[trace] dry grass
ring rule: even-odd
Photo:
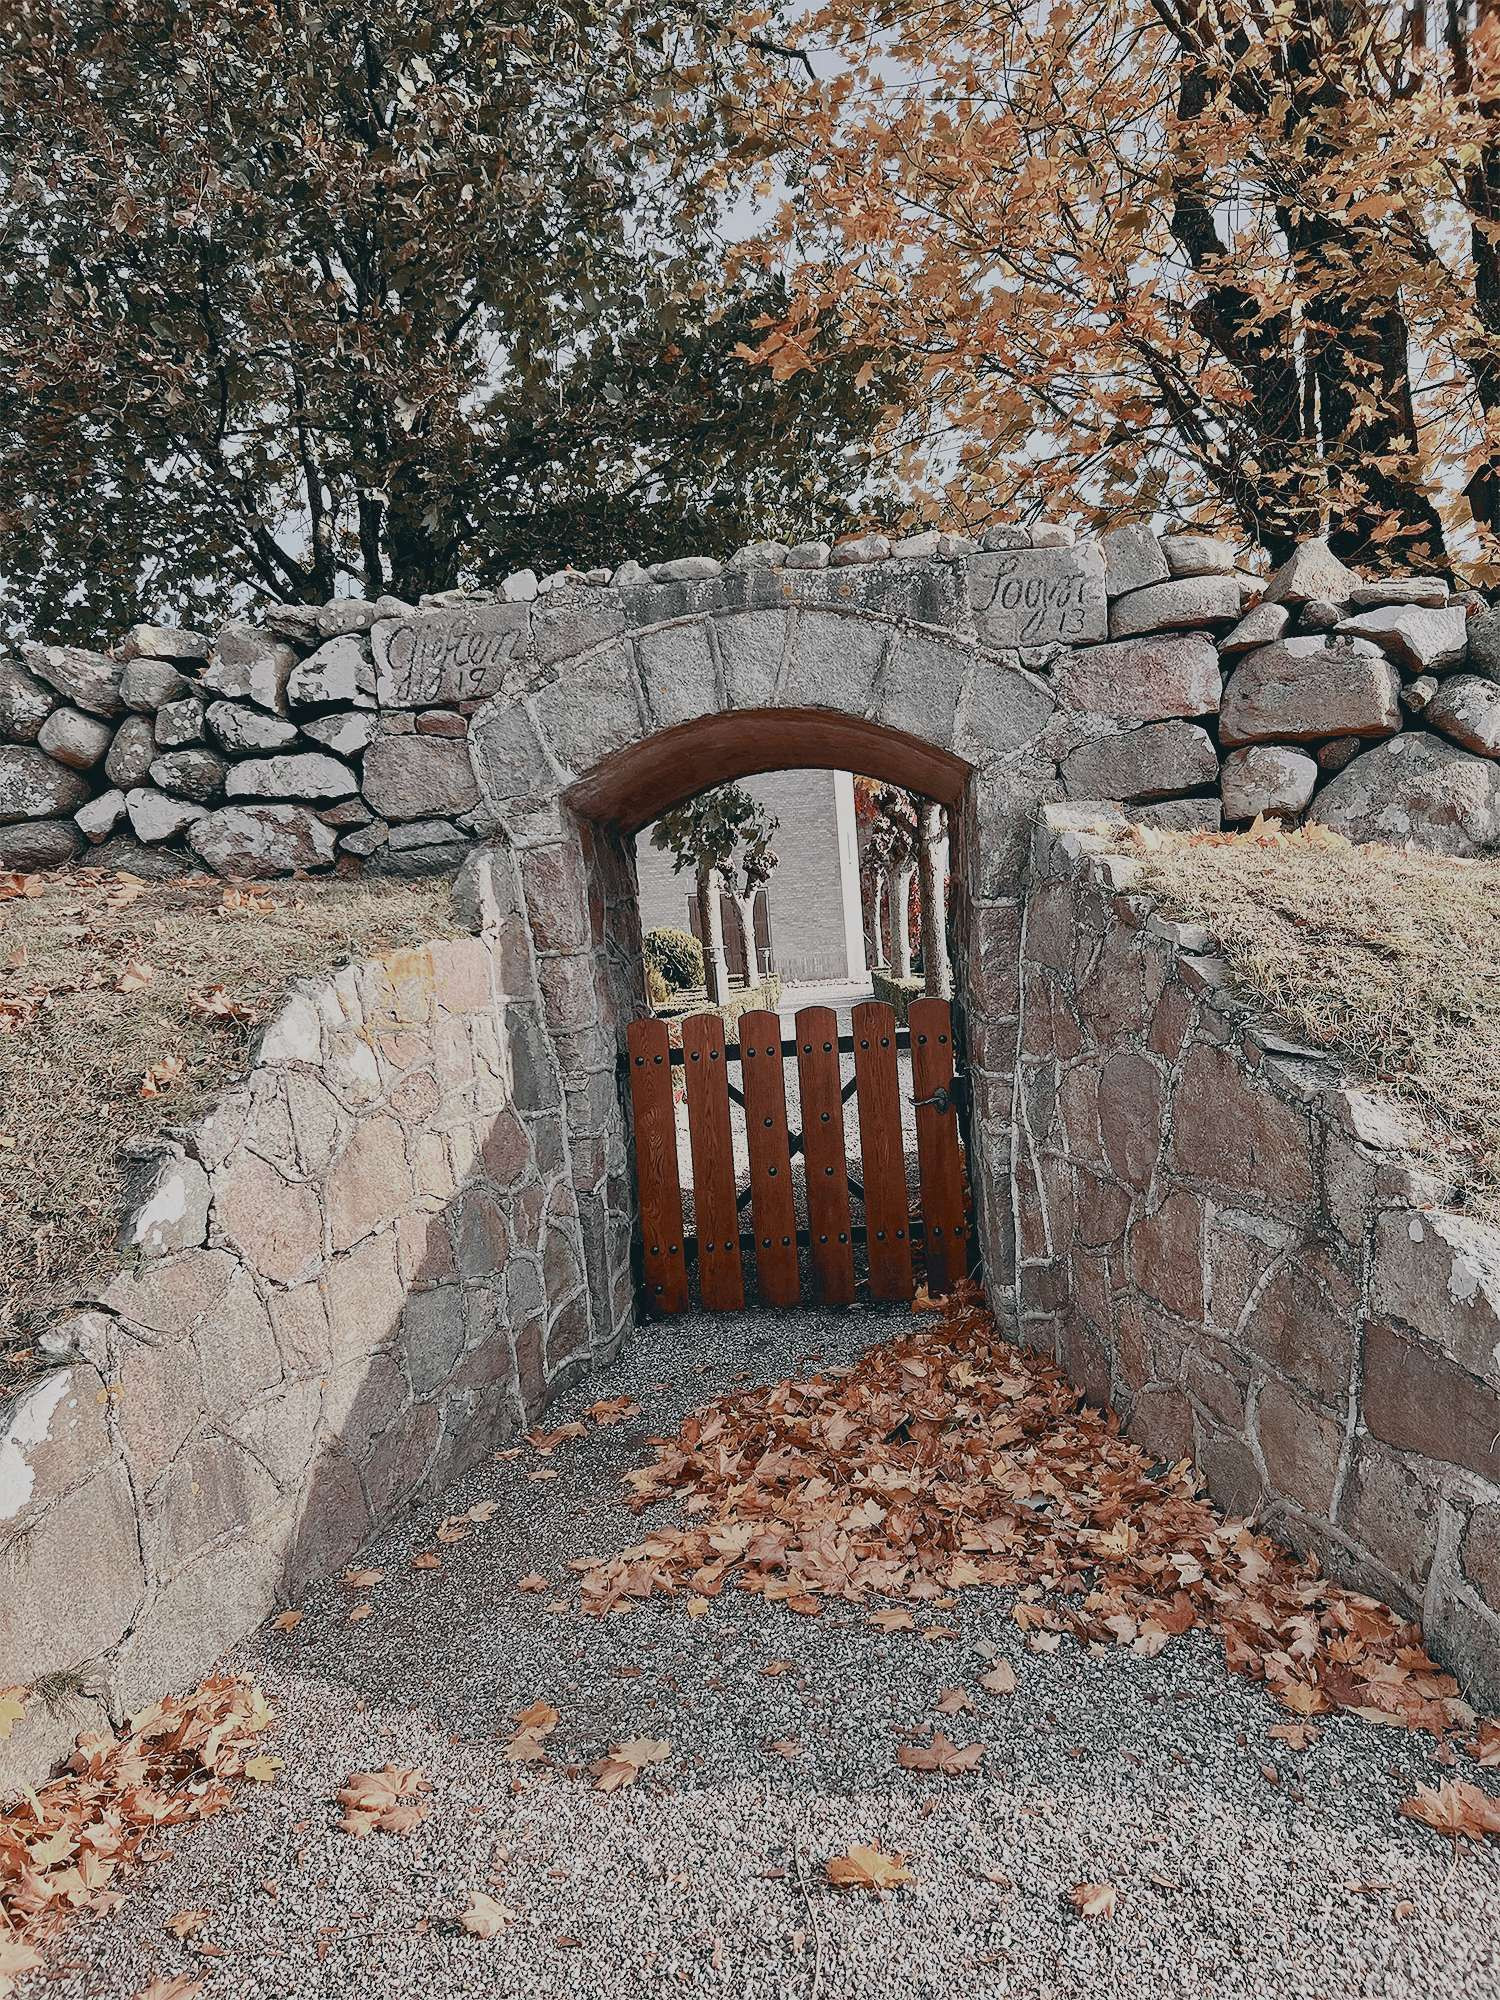
[[[150,884],[82,871],[29,879],[43,891],[0,902],[0,1398],[29,1365],[28,1349],[54,1312],[86,1294],[111,1267],[122,1181],[118,1149],[125,1140],[191,1119],[223,1084],[244,1071],[250,1037],[293,979],[455,931],[448,881],[308,881],[234,890],[207,876]]]
[[[1469,1208],[1488,1222],[1500,1222],[1500,862],[1464,862],[1403,849],[1352,845],[1318,828],[1289,833],[1253,829],[1245,835],[1211,837],[1134,832],[1131,851],[1145,862],[1147,887],[1178,917],[1200,922],[1215,935],[1239,985],[1277,1015],[1293,1036],[1338,1056],[1414,1109],[1428,1138],[1426,1161],[1455,1182]]]

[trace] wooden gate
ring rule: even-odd
[[[686,1016],[678,1044],[660,1018],[639,1019],[628,1027],[627,1062],[635,1132],[640,1224],[639,1253],[644,1303],[655,1314],[679,1313],[691,1304],[694,1275],[700,1304],[712,1310],[738,1310],[752,1290],[766,1305],[849,1304],[861,1279],[872,1300],[909,1301],[921,1281],[934,1296],[948,1291],[967,1270],[971,1238],[962,1150],[951,1007],[926,997],[910,1003],[908,1028],[900,1028],[889,1004],[871,1001],[853,1008],[851,1034],[839,1036],[834,1010],[813,1005],[796,1013],[794,1036],[784,1039],[778,1014],[754,1010],[738,1018],[738,1044],[728,1041],[719,1014]],[[845,1112],[852,1100],[858,1157],[852,1157]],[[794,1164],[801,1159],[804,1188],[799,1202]],[[794,1115],[788,1115],[788,1079],[795,1083]],[[683,1166],[689,1173],[689,1200],[684,1203]],[[915,1115],[903,1120],[903,1097]]]

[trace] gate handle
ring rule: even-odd
[[[956,1107],[958,1099],[958,1079],[954,1078],[953,1087],[941,1086],[929,1097],[910,1099],[913,1107],[931,1106],[940,1113],[944,1113]]]

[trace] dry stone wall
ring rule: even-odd
[[[271,875],[357,863],[400,873],[455,866],[488,824],[466,745],[470,717],[501,692],[544,689],[565,662],[608,649],[632,633],[789,604],[863,615],[875,626],[949,633],[1048,682],[1062,718],[1046,745],[1059,795],[1128,801],[1159,821],[1193,825],[1309,815],[1357,838],[1410,839],[1464,855],[1500,848],[1500,611],[1436,578],[1361,579],[1314,541],[1267,579],[1237,569],[1232,547],[1210,536],[1123,526],[1093,540],[1045,525],[991,528],[980,540],[930,531],[895,542],[873,533],[834,546],[755,544],[722,565],[710,557],[508,580],[497,596],[277,606],[211,633],[137,625],[115,654],[37,643],[0,662],[0,866],[27,870],[79,859],[158,872],[200,864],[230,875]],[[767,661],[759,695],[747,680],[743,706],[778,704],[777,662]],[[921,710],[920,662],[913,662],[913,707]]]
[[[1323,1058],[1286,1040],[1233,993],[1205,932],[1165,921],[1133,887],[1139,864],[1113,853],[1120,816],[1053,806],[1039,823],[1021,947],[1023,1013],[1016,1095],[1017,1288],[1022,1339],[1055,1355],[1094,1401],[1117,1406],[1129,1430],[1167,1461],[1192,1456],[1225,1509],[1258,1515],[1274,1533],[1357,1586],[1422,1616],[1430,1643],[1478,1698],[1500,1699],[1500,1234],[1442,1205],[1448,1191],[1410,1161],[1398,1116]]]
[[[0,1411],[0,1681],[41,1688],[0,1753],[0,1786],[39,1778],[75,1732],[197,1678],[218,1653],[414,1502],[428,1500],[527,1421],[588,1364],[596,1340],[584,1270],[584,1240],[557,1056],[543,1025],[537,954],[512,865],[492,853],[469,869],[462,885],[480,931],[300,984],[263,1033],[252,1070],[198,1122],[135,1151],[121,1232],[122,1268],[101,1294],[48,1337],[55,1366]]]

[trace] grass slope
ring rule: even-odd
[[[1259,827],[1241,835],[1201,836],[1133,829],[1129,851],[1146,864],[1144,885],[1177,917],[1200,922],[1214,934],[1238,984],[1277,1016],[1297,1038],[1335,1054],[1414,1109],[1430,1138],[1427,1162],[1454,1181],[1475,1216],[1500,1224],[1500,862],[1466,862],[1411,850],[1355,845],[1316,827],[1288,833]]]
[[[124,1140],[191,1119],[223,1084],[244,1071],[250,1037],[294,979],[455,931],[448,881],[327,880],[231,889],[215,878],[193,877],[156,884],[80,871],[26,878],[0,876],[0,1014],[0,1398],[30,1370],[32,1344],[54,1312],[85,1295],[111,1267],[122,1184],[118,1149]]]

